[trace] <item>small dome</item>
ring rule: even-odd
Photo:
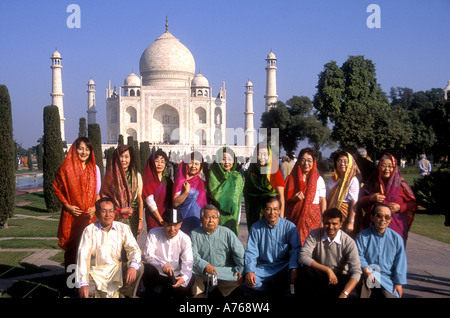
[[[276,59],[276,58],[275,54],[271,51],[267,56],[266,60],[267,59]]]
[[[61,58],[61,57],[60,53],[56,50],[55,50],[52,55],[52,58]]]
[[[129,75],[128,75],[124,81],[124,85],[122,86],[141,86],[141,82],[139,77],[133,72]]]
[[[207,79],[200,73],[196,75],[192,81],[191,85],[193,86],[191,87],[209,87],[209,83]]]
[[[248,81],[246,84],[246,86],[253,86],[252,82],[249,80]]]
[[[95,85],[95,83],[92,78],[91,78],[88,83],[88,85]]]

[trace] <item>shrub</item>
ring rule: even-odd
[[[450,182],[450,168],[446,168],[442,167],[422,178],[417,179],[414,184],[414,188],[416,196],[417,203],[427,209],[427,213],[444,214],[446,217],[445,225],[450,227],[450,208],[447,203],[448,193],[448,186]]]

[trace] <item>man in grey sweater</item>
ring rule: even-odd
[[[323,214],[323,227],[311,231],[299,253],[298,261],[301,266],[300,268],[296,291],[297,296],[309,298],[347,298],[353,290],[360,279],[362,271],[356,243],[351,237],[341,230],[343,217],[341,211],[336,208],[327,209]]]

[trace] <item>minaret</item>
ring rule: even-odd
[[[52,93],[50,94],[52,97],[52,105],[58,106],[59,111],[61,126],[61,139],[65,142],[65,133],[64,122],[65,122],[63,106],[63,97],[64,95],[62,91],[62,78],[61,73],[62,67],[61,62],[62,58],[59,52],[56,49],[51,56],[52,63],[51,67],[52,71]]]
[[[255,134],[253,118],[254,114],[253,109],[253,86],[252,81],[251,83],[250,80],[246,83],[246,89],[245,93],[246,97],[245,108],[245,146],[249,147],[253,147],[254,145],[254,138]]]
[[[88,91],[88,108],[87,112],[88,116],[87,120],[88,124],[95,123],[96,123],[96,116],[95,97],[95,83],[91,78],[87,84],[88,88],[87,93]]]
[[[269,111],[273,106],[270,106],[271,103],[277,102],[277,96],[278,98],[276,87],[276,69],[277,71],[276,62],[277,60],[274,53],[271,51],[268,55],[266,59],[267,63],[266,70],[266,84],[265,105],[265,112]]]

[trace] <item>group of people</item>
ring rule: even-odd
[[[89,139],[80,136],[72,145],[56,176],[54,184],[55,194],[63,205],[58,231],[59,245],[65,252],[65,265],[78,264],[77,283],[79,297],[135,297],[140,281],[144,287],[143,296],[203,297],[216,293],[226,297],[235,292],[243,292],[247,295],[286,295],[347,297],[351,293],[363,296],[374,295],[401,297],[401,286],[406,281],[406,263],[405,248],[408,232],[414,217],[416,204],[413,192],[401,176],[396,160],[391,154],[383,154],[378,165],[364,180],[362,165],[348,152],[338,151],[334,159],[334,175],[326,182],[318,172],[315,152],[309,148],[302,149],[289,174],[283,174],[269,144],[262,142],[257,145],[243,175],[233,150],[227,146],[218,149],[212,164],[206,164],[201,154],[195,151],[185,156],[176,170],[174,181],[165,173],[169,162],[167,154],[159,148],[149,157],[142,175],[137,170],[133,146],[118,145],[108,165],[102,182]],[[244,208],[249,234],[246,249],[238,238],[242,204]],[[136,241],[144,226],[144,217],[147,233],[145,247],[142,252]]]

